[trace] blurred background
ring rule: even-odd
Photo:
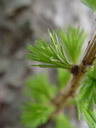
[[[65,30],[67,24],[75,26],[79,25],[87,31],[89,35],[89,39],[92,34],[95,28],[96,24],[94,20],[94,16],[92,11],[81,3],[80,0],[0,0],[0,128],[25,128],[21,124],[20,120],[21,108],[20,108],[24,100],[24,96],[23,92],[24,84],[27,78],[31,75],[36,74],[42,72],[46,70],[49,70],[50,74],[51,81],[55,81],[56,83],[56,76],[55,78],[56,70],[56,69],[43,69],[36,67],[37,68],[29,66],[36,63],[31,61],[26,60],[27,46],[27,44],[34,44],[34,40],[35,40],[39,39],[40,35],[44,37],[46,41],[50,41],[47,32],[48,28],[52,30],[53,29],[55,30],[61,27]],[[80,125],[80,128],[82,127],[87,128],[87,125],[82,121]]]

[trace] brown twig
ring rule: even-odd
[[[64,90],[64,92],[57,98],[56,98],[53,100],[56,107],[56,109],[54,113],[55,114],[63,109],[64,105],[68,102],[70,98],[72,98],[76,96],[76,93],[81,84],[82,80],[83,79],[86,72],[86,68],[91,65],[93,64],[95,56],[96,50],[96,29],[89,44],[88,45],[84,54],[84,56],[82,60],[79,65],[73,67],[73,70],[72,68],[71,72],[73,75],[73,77],[69,84],[68,84]]]
[[[77,93],[78,89],[81,85],[82,79],[83,79],[86,72],[86,68],[89,66],[93,65],[94,59],[95,59],[96,49],[96,29],[95,31],[90,42],[89,42],[84,54],[84,56],[82,60],[79,65],[76,65],[72,68],[71,72],[73,75],[72,79],[69,83],[64,90],[64,92],[50,102],[54,104],[56,108],[54,112],[55,113],[52,113],[49,119],[46,123],[46,124],[43,125],[38,128],[44,128],[42,127],[46,128],[44,127],[48,126],[46,125],[50,123],[54,116],[55,115],[59,112],[62,111],[62,110],[69,100],[70,98],[74,98],[76,95],[76,91]]]

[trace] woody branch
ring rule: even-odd
[[[74,66],[71,71],[71,72],[73,75],[72,79],[69,84],[68,84],[64,90],[64,92],[58,96],[58,97],[53,100],[53,101],[56,106],[56,111],[53,113],[56,113],[62,110],[64,106],[69,100],[71,98],[76,96],[76,93],[78,89],[81,85],[82,79],[83,79],[86,72],[86,68],[92,65],[93,65],[94,59],[95,59],[96,47],[96,29],[89,43],[88,44],[88,45],[85,51],[84,56],[82,60],[79,65]]]

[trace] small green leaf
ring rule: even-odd
[[[83,116],[90,128],[96,128],[96,110],[95,109],[89,110],[88,107],[88,102],[86,103],[87,102],[84,103],[80,100],[77,98],[76,100],[78,112],[78,117],[80,121],[81,119],[81,115],[83,115]]]
[[[65,34],[61,28],[58,32],[58,33],[60,37],[62,44],[64,48],[64,50],[66,53],[66,54],[71,62],[74,64],[78,64],[79,61],[81,56],[82,56],[82,48],[84,44],[85,40],[87,36],[87,35],[84,30],[83,28],[80,33],[80,27],[74,28],[71,26],[72,27],[67,26],[67,30]]]
[[[48,120],[51,113],[53,112],[54,108],[51,106],[45,106],[41,104],[37,104],[30,102],[28,102],[23,108],[22,106],[23,112],[23,113],[21,117],[22,121],[23,124],[29,128],[36,128],[42,124],[46,123]]]
[[[80,89],[78,93],[79,95],[79,100],[83,103],[87,102],[88,104],[89,102],[88,109],[88,110],[92,110],[96,104],[96,64],[95,62],[93,69],[88,69],[84,80]]]
[[[84,103],[86,104],[82,104],[81,102],[78,102],[79,106],[80,107],[77,109],[81,109],[79,110],[83,115],[90,128],[96,128],[96,111],[94,110],[88,110],[87,108],[88,104]]]
[[[43,62],[43,64],[37,65],[36,66],[50,68],[60,68],[71,69],[72,67],[71,61],[70,63],[68,59],[65,55],[62,45],[58,39],[57,35],[53,30],[53,33],[52,33],[48,30],[50,38],[50,44],[49,44],[46,42],[44,40],[41,36],[40,40],[41,38],[41,42],[39,41],[35,41],[35,45],[34,46],[28,45],[28,50],[32,53],[28,53],[27,55],[27,59],[34,60],[34,61]],[[36,65],[32,65],[34,66]]]
[[[43,75],[39,74],[38,75],[31,77],[27,80],[25,90],[26,95],[30,97],[30,99],[33,99],[34,101],[38,101],[43,103],[44,101],[44,103],[47,102],[53,98],[56,94],[57,90],[56,86],[48,83],[48,74],[41,74]]]
[[[66,34],[61,30],[58,31],[59,36],[53,31],[52,33],[48,30],[49,35],[50,39],[50,43],[47,43],[41,36],[40,41],[35,41],[35,45],[34,46],[28,45],[28,50],[31,52],[27,54],[27,59],[28,59],[35,61],[43,63],[35,66],[48,68],[62,68],[66,69],[71,70],[73,66],[73,64],[78,64],[78,62],[80,59],[82,51],[82,47],[86,38],[86,34],[84,30],[83,29],[80,33],[80,27],[76,28],[76,29],[71,26],[70,28],[68,25],[67,29]],[[59,39],[60,37],[60,41]],[[34,66],[36,65],[32,65]]]

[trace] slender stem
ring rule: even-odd
[[[78,89],[81,85],[82,79],[83,79],[86,72],[86,68],[91,65],[93,64],[96,52],[96,29],[89,44],[88,45],[84,54],[84,56],[82,60],[78,66],[74,66],[72,70],[73,77],[69,84],[68,84],[64,90],[64,92],[59,96],[53,100],[55,105],[56,105],[56,112],[55,110],[54,114],[62,110],[64,106],[69,100],[71,98],[75,97],[76,95],[76,93]]]
[[[90,42],[89,42],[85,52],[84,55],[84,56],[82,60],[79,65],[75,65],[72,69],[71,72],[73,75],[73,76],[71,80],[64,90],[64,92],[50,102],[53,103],[56,107],[55,111],[53,111],[55,112],[51,114],[50,119],[46,122],[47,123],[43,125],[38,128],[44,127],[45,128],[48,123],[51,122],[52,118],[53,120],[54,115],[61,111],[69,100],[70,98],[74,98],[76,95],[76,91],[77,93],[78,89],[81,85],[82,79],[83,79],[86,72],[86,68],[91,65],[93,65],[94,59],[95,59],[96,49],[96,29],[95,31]]]

